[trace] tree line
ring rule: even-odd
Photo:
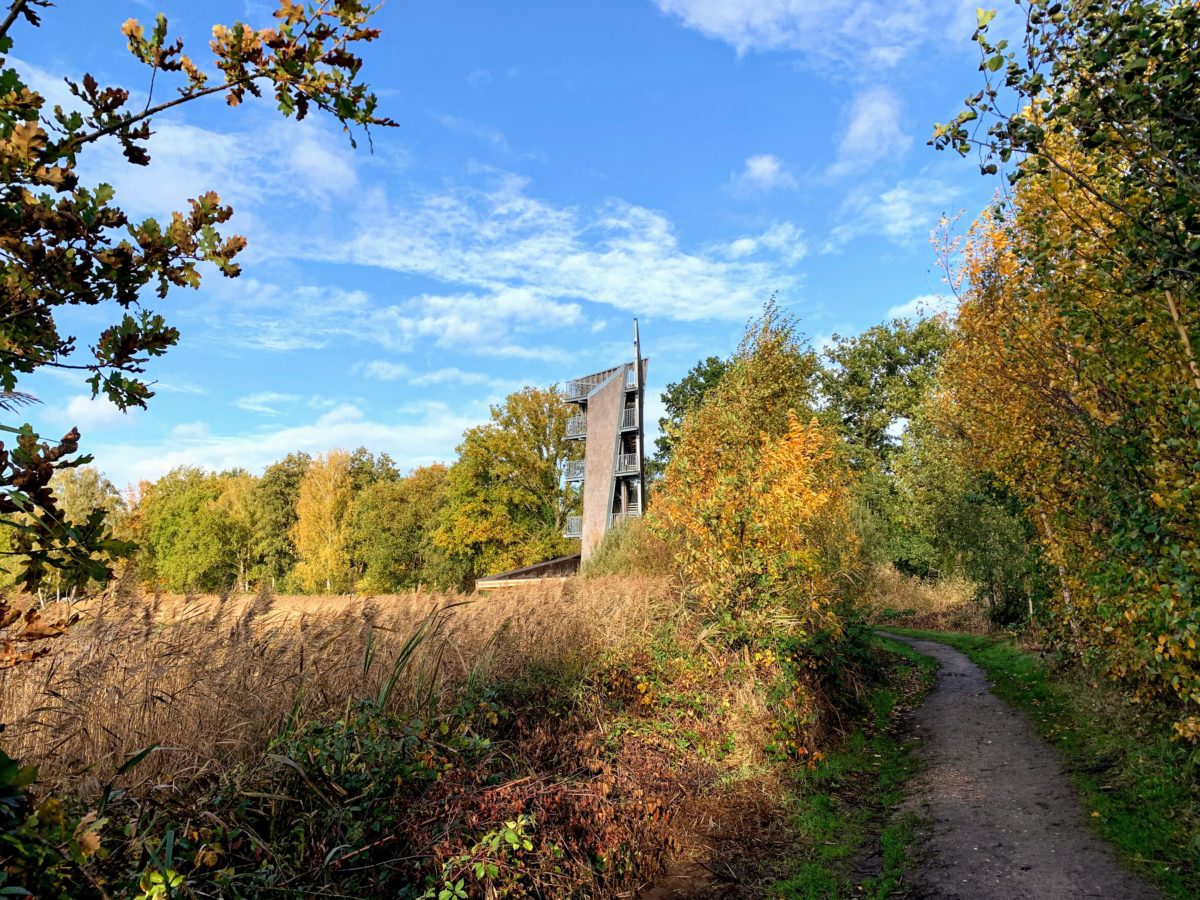
[[[530,388],[514,393],[492,409],[490,421],[465,432],[454,464],[432,464],[403,473],[387,453],[335,450],[314,456],[297,451],[266,467],[261,476],[239,469],[217,472],[186,465],[122,494],[92,466],[59,471],[52,480],[66,522],[82,522],[96,508],[104,509],[117,536],[138,546],[132,559],[139,579],[172,592],[250,590],[265,581],[280,592],[395,592],[423,586],[440,589],[468,587],[477,577],[572,552],[579,544],[562,537],[566,516],[578,506],[577,492],[561,483],[562,464],[578,446],[565,440],[568,407],[557,389]],[[71,580],[58,571],[44,587],[67,596],[88,586],[88,578]],[[19,578],[19,568],[11,564],[6,578],[11,585]],[[11,545],[14,532],[6,527],[0,533]]]
[[[211,472],[195,466],[180,467],[123,495],[91,466],[69,469],[55,475],[54,485],[68,522],[83,521],[96,508],[104,509],[117,537],[138,546],[134,559],[140,579],[170,591],[250,590],[265,581],[280,592],[408,591],[417,587],[468,588],[477,577],[578,551],[578,542],[562,537],[566,516],[579,511],[578,489],[563,483],[562,466],[582,445],[565,440],[568,408],[558,388],[525,388],[492,409],[489,422],[468,430],[457,448],[457,459],[403,472],[385,452],[333,450],[313,457],[300,451],[267,466],[260,476],[241,470]],[[813,417],[837,437],[836,455],[853,476],[854,525],[871,564],[892,564],[910,575],[964,575],[980,585],[998,622],[1020,618],[1041,585],[1028,576],[1037,566],[1029,560],[1028,537],[1012,498],[984,477],[970,473],[942,448],[923,413],[953,328],[944,316],[909,322],[902,319],[872,327],[859,335],[837,336],[823,352],[814,351],[794,321],[771,303],[755,327],[787,332],[753,353],[743,347],[728,358],[706,357],[662,394],[666,412],[651,463],[650,504],[654,505],[687,423],[715,393],[730,390],[730,374],[740,356],[752,355],[785,395],[754,401],[759,411],[743,419],[736,429],[733,420],[702,429],[728,436],[748,429],[758,435],[768,414],[786,432],[790,408],[804,422]],[[52,576],[49,588],[67,594],[86,585]],[[704,415],[728,415],[740,407],[728,398]],[[747,432],[738,441],[749,448],[757,438]],[[773,347],[777,357],[768,362],[759,359]]]

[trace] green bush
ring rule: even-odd
[[[583,566],[581,573],[584,577],[620,576],[663,576],[673,574],[674,564],[670,548],[663,539],[655,535],[645,520],[640,518],[628,520],[608,531],[600,545]]]

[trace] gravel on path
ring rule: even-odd
[[[1110,846],[1092,829],[1057,751],[1034,733],[1024,715],[994,695],[982,670],[960,652],[941,643],[879,632],[935,659],[940,665],[935,687],[912,717],[925,770],[916,778],[909,802],[925,824],[919,830],[917,852],[920,858],[912,877],[916,896],[924,898],[970,898],[976,900],[1103,898],[1111,900],[1141,900],[1160,896],[1149,884],[1122,867]]]

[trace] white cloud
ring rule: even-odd
[[[512,149],[505,135],[497,128],[457,116],[446,114],[438,115],[438,122],[445,128],[451,132],[478,140],[489,145],[494,149],[499,151],[508,152]]]
[[[742,171],[731,175],[729,186],[734,193],[741,196],[757,193],[766,193],[781,189],[795,189],[797,185],[796,179],[777,156],[773,154],[757,154],[746,158]]]
[[[85,182],[106,182],[113,185],[122,206],[136,216],[161,216],[170,211],[185,208],[187,200],[213,190],[237,211],[236,225],[239,232],[253,231],[259,219],[248,210],[270,204],[273,210],[303,209],[310,216],[314,207],[327,211],[335,200],[353,191],[358,182],[353,151],[328,128],[309,121],[299,123],[265,119],[265,115],[256,111],[247,115],[257,126],[251,131],[217,132],[169,118],[155,119],[153,139],[147,144],[151,159],[149,166],[129,166],[115,143],[100,142],[93,153],[81,156],[80,172]],[[265,233],[259,240],[270,240]]]
[[[821,353],[835,346],[837,342],[834,333],[825,333],[812,337],[811,342],[813,348],[816,352]]]
[[[464,430],[487,417],[486,404],[478,403],[452,409],[444,404],[428,402],[417,404],[393,421],[368,418],[359,407],[345,403],[321,415],[313,421],[268,432],[258,430],[227,434],[211,433],[200,423],[178,427],[164,442],[96,445],[96,457],[104,462],[107,476],[116,484],[133,483],[140,479],[154,479],[180,465],[196,465],[216,471],[238,467],[256,471],[291,452],[321,453],[337,447],[348,448],[363,446],[389,453],[403,467],[412,467],[450,457]]]
[[[474,88],[478,88],[491,82],[493,79],[492,73],[487,68],[476,68],[470,72],[466,78],[467,83]]]
[[[180,423],[174,426],[169,434],[174,439],[182,441],[193,441],[206,439],[212,434],[209,425],[202,421],[186,423]]]
[[[233,405],[244,410],[269,415],[276,415],[280,413],[279,406],[294,404],[302,399],[299,395],[268,391],[264,391],[243,396],[233,401]]]
[[[361,374],[370,379],[382,381],[394,381],[406,377],[409,373],[409,369],[405,364],[379,360],[355,364],[352,371]]]
[[[919,48],[955,33],[964,39],[970,35],[972,22],[964,17],[976,5],[973,0],[770,0],[654,0],[659,9],[706,36],[731,44],[740,54],[752,51],[793,50],[813,63],[839,66],[840,73],[865,74],[864,69],[893,68],[916,53]]]
[[[309,285],[290,287],[244,278],[237,283],[215,282],[209,287],[211,302],[182,314],[206,322],[206,338],[253,349],[276,351],[314,350],[355,343],[379,347],[394,354],[432,347],[480,356],[554,361],[568,356],[565,351],[546,343],[550,331],[580,327],[585,323],[579,303],[554,301],[526,288],[504,288],[476,293],[418,295],[397,303],[379,304],[364,292],[322,288]],[[378,360],[354,364],[352,371],[377,380],[398,380],[408,372],[403,363]]]
[[[531,382],[526,380],[502,378],[478,372],[465,371],[456,367],[446,367],[417,375],[409,380],[409,384],[418,387],[432,387],[449,385],[476,386],[485,386],[494,397],[501,397],[529,386]]]
[[[53,414],[52,418],[60,423],[69,427],[78,427],[85,432],[91,429],[102,428],[125,421],[129,413],[124,413],[104,397],[93,398],[89,395],[80,394],[70,398],[64,409]]]
[[[435,337],[445,344],[497,356],[528,356],[527,343],[505,340],[517,335],[536,336],[550,329],[578,326],[583,320],[580,299],[637,314],[687,321],[710,319],[739,320],[755,310],[773,290],[787,291],[796,281],[778,271],[777,259],[761,257],[753,261],[731,259],[723,252],[690,251],[681,247],[671,222],[658,211],[613,199],[592,210],[556,206],[528,195],[526,181],[511,175],[489,173],[497,182],[488,189],[458,187],[394,202],[378,196],[351,218],[349,237],[300,235],[275,244],[293,255],[324,261],[359,264],[430,278],[458,289],[458,293],[432,293],[387,309],[374,326],[400,346],[414,337]],[[539,349],[536,358],[551,358]]]
[[[751,237],[741,237],[730,243],[727,249],[727,254],[730,258],[737,259],[753,254],[757,250],[758,246],[757,240]]]
[[[244,131],[219,133],[163,116],[156,120],[149,167],[128,166],[115,146],[101,143],[84,161],[84,181],[109,180],[132,215],[161,215],[213,186],[238,211],[229,229],[250,237],[243,263],[278,262],[290,271],[297,260],[358,264],[416,276],[434,283],[423,293],[386,305],[358,290],[289,284],[273,286],[242,277],[233,288],[223,278],[206,278],[205,296],[225,301],[220,312],[210,308],[183,312],[241,345],[277,351],[315,349],[346,337],[401,352],[419,341],[496,357],[553,360],[564,354],[548,346],[554,330],[581,326],[584,300],[630,313],[687,321],[744,319],[773,291],[787,291],[796,281],[778,271],[776,259],[761,251],[751,261],[681,246],[672,222],[660,212],[614,198],[594,207],[561,206],[533,197],[524,178],[478,165],[468,170],[469,182],[392,194],[381,179],[359,179],[358,169],[389,164],[375,156],[354,153],[331,127],[316,121],[280,122],[267,103],[255,101],[238,112],[253,126]],[[774,156],[763,155],[747,160],[747,188],[792,187],[796,180]],[[503,136],[468,122],[446,118],[446,126],[470,130],[499,147]],[[795,247],[788,247],[778,259],[795,259]],[[313,215],[314,208],[336,210],[336,215]]]
[[[849,121],[838,147],[837,160],[828,171],[832,177],[863,173],[879,160],[901,158],[911,145],[911,136],[904,132],[900,122],[901,110],[900,100],[893,90],[883,87],[877,87],[858,94],[851,103],[848,113]]]
[[[957,303],[954,297],[941,294],[927,294],[915,297],[908,302],[890,307],[885,314],[885,320],[898,319],[926,318],[942,314],[953,314],[957,307]]]
[[[784,222],[774,225],[761,235],[758,240],[759,245],[775,252],[788,264],[794,265],[807,254],[807,245],[799,228],[791,223]]]
[[[173,380],[168,382],[156,382],[152,385],[152,389],[157,393],[169,393],[193,395],[202,395],[207,393],[206,388],[184,381]]]
[[[920,177],[901,181],[883,191],[865,186],[852,191],[840,213],[841,223],[834,228],[822,250],[831,252],[852,239],[864,236],[879,236],[898,244],[907,245],[927,238],[938,222],[940,216],[948,212],[954,201],[962,192],[960,188],[934,178]]]
[[[741,259],[768,250],[779,257],[780,261],[793,266],[807,255],[808,246],[801,230],[790,222],[775,223],[759,236],[743,236],[729,243],[725,248],[725,255],[732,259]]]
[[[423,373],[410,379],[410,384],[420,386],[451,384],[472,385],[486,384],[494,380],[488,376],[481,373],[464,371],[456,367],[448,367]]]

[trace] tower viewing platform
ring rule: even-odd
[[[581,538],[583,560],[597,548],[606,532],[628,518],[641,516],[644,506],[644,385],[649,361],[641,358],[638,328],[635,320],[634,361],[568,381],[565,386],[566,402],[575,406],[579,411],[567,421],[567,439],[585,442],[583,459],[568,461],[564,475],[568,482],[582,483],[583,515],[568,518],[564,536]]]

